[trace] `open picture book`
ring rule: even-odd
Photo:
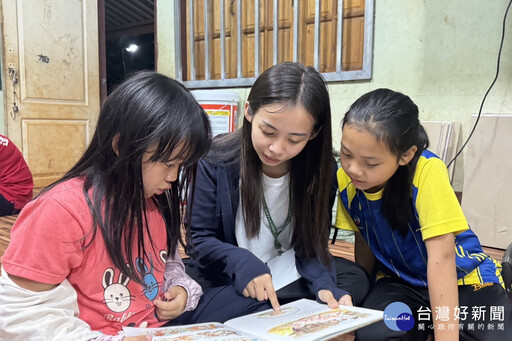
[[[325,340],[357,329],[383,319],[383,311],[347,306],[341,306],[337,309],[331,309],[325,304],[321,304],[312,300],[303,299],[280,306],[281,312],[275,312],[271,309],[232,319],[223,324],[213,322],[179,326],[156,328],[143,328],[123,327],[124,336],[133,336],[151,334],[154,340],[164,341],[187,340],[224,340],[253,341],[260,340],[264,341],[277,340]]]

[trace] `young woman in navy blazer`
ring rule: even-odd
[[[355,305],[364,298],[369,287],[369,282],[363,270],[350,260],[332,258],[328,249],[329,231],[331,227],[331,212],[336,192],[335,172],[337,168],[332,152],[331,118],[330,99],[324,80],[315,69],[299,64],[286,62],[274,66],[262,73],[254,83],[245,106],[243,126],[240,130],[216,138],[208,155],[199,162],[193,195],[189,199],[190,226],[193,248],[188,271],[202,286],[205,293],[195,313],[208,316],[204,309],[213,308],[210,300],[222,296],[224,305],[215,307],[214,319],[221,322],[232,317],[268,308],[280,310],[280,304],[306,297],[323,302],[334,308],[340,304]],[[281,271],[272,265],[275,261],[287,270]],[[278,281],[282,288],[276,291]]]

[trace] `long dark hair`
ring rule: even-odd
[[[429,145],[429,139],[419,120],[418,107],[407,95],[387,89],[377,89],[362,96],[354,102],[344,117],[342,126],[351,125],[359,129],[363,129],[376,137],[377,141],[383,141],[398,160],[410,147],[416,146],[417,150],[413,158],[407,165],[399,166],[394,174],[388,181],[383,191],[382,204],[382,212],[389,222],[391,227],[405,235],[408,230],[408,225],[413,213],[411,198],[412,182],[417,162],[421,154]]]
[[[327,265],[330,260],[327,246],[330,221],[329,193],[333,181],[332,176],[333,165],[330,100],[325,83],[321,75],[313,68],[304,66],[298,63],[285,62],[269,68],[258,77],[251,89],[248,99],[250,115],[255,115],[261,107],[275,103],[286,105],[302,105],[315,119],[314,131],[317,135],[307,143],[303,150],[290,161],[290,203],[292,210],[293,233],[292,242],[297,254],[307,257],[317,257]],[[246,233],[250,239],[258,236],[261,225],[260,216],[262,201],[261,162],[253,146],[251,138],[252,124],[244,117],[242,128],[238,132],[221,137],[214,145],[234,146],[234,141],[240,141],[239,147],[232,151],[241,154],[240,176],[241,180],[241,197]],[[225,159],[229,159],[231,155],[225,155]]]
[[[179,243],[184,246],[180,231],[182,217],[181,204],[182,198],[186,198],[188,185],[195,175],[197,161],[207,152],[211,139],[211,130],[206,113],[186,88],[176,81],[164,75],[150,71],[142,71],[134,75],[117,87],[107,98],[102,107],[94,134],[90,144],[79,161],[59,180],[50,186],[45,191],[59,183],[77,177],[84,177],[83,191],[93,219],[92,237],[86,247],[91,243],[98,229],[101,231],[110,258],[122,273],[140,283],[141,279],[135,269],[133,253],[143,259],[148,257],[142,238],[138,238],[137,249],[132,251],[133,240],[139,236],[143,236],[146,229],[152,243],[149,229],[145,222],[146,201],[142,179],[142,156],[151,148],[157,147],[148,162],[168,162],[174,150],[183,141],[184,147],[175,159],[181,158],[185,160],[180,170],[178,180],[172,184],[172,188],[163,194],[154,197],[165,219],[167,230],[167,252],[169,257],[173,256]],[[116,153],[113,148],[114,139],[117,144]]]

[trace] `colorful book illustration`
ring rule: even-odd
[[[124,336],[132,336],[149,334],[153,335],[153,340],[158,341],[205,341],[209,340],[226,341],[238,341],[305,340],[309,341],[326,340],[349,332],[383,319],[383,312],[359,307],[341,306],[337,309],[330,309],[325,305],[312,300],[303,299],[281,306],[281,312],[270,310],[259,312],[229,320],[223,324],[213,322],[179,326],[156,328],[141,328],[123,327]]]

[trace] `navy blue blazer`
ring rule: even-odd
[[[191,216],[190,225],[192,242],[194,250],[190,265],[198,268],[202,275],[215,285],[233,284],[240,295],[251,280],[263,274],[270,274],[270,268],[247,249],[238,247],[235,234],[235,219],[239,202],[239,185],[240,157],[239,153],[229,160],[211,162],[208,158],[200,160],[198,166],[194,193],[189,199],[189,205],[191,209]],[[324,289],[330,290],[337,300],[348,293],[336,286],[336,268],[332,257],[329,269],[316,258],[303,258],[296,256],[296,266],[299,273],[307,282],[311,293],[316,296],[319,290]],[[331,207],[334,202],[337,185],[335,176],[337,165],[333,159],[333,188],[331,195]]]

